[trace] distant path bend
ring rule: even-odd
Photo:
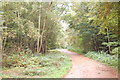
[[[81,54],[81,55],[78,54],[67,50],[65,49],[58,49],[59,51],[67,54],[71,57],[72,63],[72,67],[70,71],[69,70],[68,74],[65,75],[64,78],[117,78],[117,71],[116,71],[112,68],[96,61],[84,56],[84,55]]]

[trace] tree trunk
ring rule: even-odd
[[[43,48],[44,44],[43,45],[44,39],[43,41],[45,29],[46,24],[46,20],[47,16],[45,16],[42,29],[41,37],[40,40],[41,38],[40,45],[40,49]],[[41,50],[40,51],[41,53],[45,53],[47,51]]]
[[[41,19],[40,14],[39,12],[38,23],[38,31],[39,33],[37,43],[37,53],[41,52],[40,51],[40,17]]]
[[[110,42],[109,33],[108,27],[107,29],[107,42],[109,43]],[[111,52],[111,46],[108,46],[108,54],[112,53]]]
[[[2,51],[3,53],[2,48],[2,29],[0,29],[0,59],[2,59]],[[0,64],[1,62],[3,60],[0,60]],[[0,65],[1,67],[1,63]]]
[[[39,12],[38,21],[38,33],[39,33],[37,41],[37,53],[39,53],[41,48],[40,47],[40,27],[41,23],[40,25],[41,21],[41,13],[42,9],[40,4],[40,8],[41,8]]]

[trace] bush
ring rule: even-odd
[[[22,52],[15,52],[10,54],[3,57],[2,62],[2,67],[10,68],[13,67],[26,67],[28,63],[29,65],[30,61],[28,58],[31,56],[31,51],[29,49],[25,49],[27,50],[23,50]]]
[[[68,50],[78,53],[82,53],[82,50],[78,48],[70,47],[69,46]]]
[[[107,54],[103,52],[89,52],[86,54],[84,55],[86,56],[96,60],[108,65],[113,67],[117,69],[118,67],[118,56],[117,55],[113,55]]]
[[[38,64],[32,67],[32,66],[27,67],[24,72],[25,75],[29,75],[33,76],[40,75],[42,77],[48,77],[46,78],[51,77],[59,77],[63,75],[63,73],[64,75],[66,71],[70,69],[71,65],[70,60],[67,56],[60,53],[61,52],[52,51],[47,54],[43,55],[42,54],[38,55],[34,55],[34,58],[37,57],[40,59],[36,61],[38,62]]]
[[[119,49],[120,51],[120,47],[117,47],[112,50],[112,54],[120,54]]]
[[[27,54],[23,52],[16,53],[12,54],[7,57],[6,56],[3,60],[3,63],[7,64],[6,65],[6,66],[4,65],[3,64],[5,70],[7,66],[7,69],[10,67],[10,68],[14,69],[16,66],[18,69],[23,68],[22,74],[23,78],[25,76],[40,76],[41,78],[43,77],[44,79],[44,77],[48,78],[50,77],[55,78],[59,78],[61,77],[70,69],[71,65],[71,61],[69,57],[57,51],[49,51],[49,53],[43,54]]]

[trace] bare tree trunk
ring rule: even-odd
[[[44,21],[42,29],[41,37],[40,40],[41,38],[40,45],[40,50],[42,47],[43,45],[44,47],[43,41],[45,29],[46,23],[46,21],[47,15],[44,19]],[[41,54],[42,53],[43,53],[45,52],[41,50]]]
[[[7,37],[5,37],[2,42],[3,43],[3,47],[2,48],[4,54],[4,52],[6,43]],[[7,32],[7,29],[5,29],[5,32]]]
[[[20,45],[21,41],[20,39],[21,39],[19,34],[18,32],[17,39],[18,40],[17,43],[18,41],[17,46],[17,51],[19,52],[21,49],[21,43]],[[18,10],[17,16],[18,15],[17,17],[20,18],[20,11]],[[19,3],[18,2],[18,4],[19,4]],[[20,30],[20,27],[19,28]]]
[[[39,46],[40,50],[41,53],[46,53],[47,47],[46,49],[47,44],[46,46],[45,33],[45,28],[46,24],[47,14],[45,12],[45,17],[44,18],[42,30],[40,38],[40,48]],[[51,2],[47,9],[45,10],[49,10],[52,4],[52,2]]]
[[[3,53],[2,48],[2,29],[0,29],[0,60],[1,58],[0,62],[0,66],[2,66],[2,61],[1,63],[2,59],[2,51]]]
[[[108,44],[110,42],[109,33],[108,27],[107,29],[107,38]],[[108,46],[108,52],[110,55],[111,51],[111,46]]]
[[[37,41],[37,53],[39,53],[41,48],[40,47],[40,27],[41,23],[40,25],[41,21],[41,14],[42,8],[41,7],[42,3],[40,6],[40,8],[41,8],[39,12],[38,21],[38,33],[39,33]]]
[[[37,53],[39,53],[40,49],[40,22],[41,18],[40,20],[41,17],[39,12],[38,23],[38,31],[39,33],[37,43]]]

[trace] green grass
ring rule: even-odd
[[[80,53],[82,53],[81,49],[77,48],[76,48],[70,47],[72,48],[68,48],[68,50],[74,52],[82,54]]]
[[[105,64],[106,64],[116,69],[118,69],[118,56],[117,55],[113,55],[107,54],[103,52],[102,53],[98,52],[89,52],[86,54],[84,55],[86,56],[93,59]]]
[[[13,55],[8,57],[11,58],[8,60],[13,59],[15,59],[15,61],[16,61],[19,63],[12,64],[8,64],[12,67],[8,68],[8,67],[3,70],[4,71],[8,70],[9,71],[13,72],[13,74],[15,70],[16,71],[22,68],[24,70],[20,72],[20,71],[17,72],[16,75],[8,74],[1,74],[2,77],[7,78],[17,78],[15,77],[20,78],[24,78],[29,77],[31,78],[37,76],[41,78],[60,78],[64,76],[69,70],[71,67],[71,62],[70,58],[66,55],[57,51],[50,51],[49,53],[42,55],[44,54],[36,54],[32,55],[30,54],[19,56],[18,54],[14,54],[14,57]],[[10,61],[8,62],[12,63],[11,61],[14,61],[12,60]],[[19,60],[20,61],[17,61],[16,58]],[[19,76],[17,73],[20,73]],[[20,56],[19,57],[19,58],[16,57]],[[2,60],[5,61],[7,60]]]

